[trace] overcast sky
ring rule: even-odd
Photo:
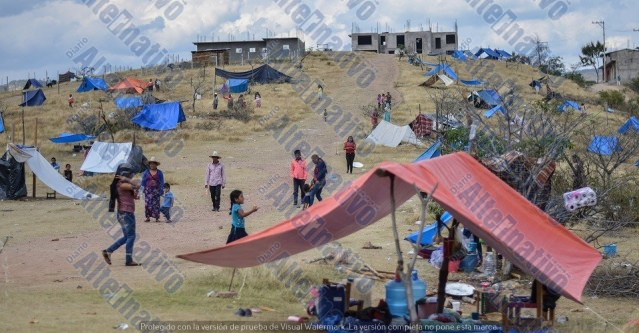
[[[523,27],[525,36],[538,36],[548,43],[553,53],[563,57],[567,65],[577,63],[581,45],[602,39],[602,29],[591,21],[605,21],[608,49],[616,49],[639,46],[639,32],[632,31],[639,28],[639,1],[635,0],[467,0],[394,0],[377,3],[366,0],[300,0],[312,10],[318,10],[325,16],[324,21],[345,44],[350,44],[349,34],[354,24],[363,32],[375,29],[378,23],[381,31],[388,27],[395,32],[404,30],[408,19],[412,30],[428,29],[429,19],[433,30],[452,30],[457,20],[460,41],[471,39],[470,50],[479,46],[512,50],[512,46],[500,35],[493,31],[485,14],[495,4],[494,10],[509,10],[517,16],[516,23]],[[28,73],[44,79],[46,70],[52,78],[59,72],[76,69],[80,66],[72,60],[93,46],[99,51],[94,63],[103,55],[111,65],[140,67],[143,57],[135,55],[121,40],[111,34],[106,23],[101,22],[100,11],[96,14],[80,0],[1,0],[0,9],[0,51],[0,73],[1,81],[27,78]],[[275,34],[294,35],[297,26],[293,19],[297,2],[289,14],[274,1],[242,0],[147,0],[143,1],[111,0],[94,0],[98,4],[104,1],[100,10],[113,3],[119,12],[126,10],[131,13],[133,23],[142,30],[141,35],[147,36],[152,44],[158,43],[170,53],[188,59],[198,35],[223,40],[233,33],[235,40],[265,37],[267,29]],[[318,44],[309,36],[304,36],[307,47]],[[80,53],[73,54],[72,48],[84,40]],[[170,6],[172,11],[165,10]]]

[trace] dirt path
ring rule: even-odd
[[[143,202],[138,202],[136,211],[138,239],[136,245],[143,241],[167,254],[188,277],[209,267],[176,259],[175,255],[211,248],[224,243],[228,232],[227,195],[233,187],[244,190],[248,206],[255,204],[261,207],[260,211],[249,219],[249,232],[261,230],[282,220],[283,216],[259,190],[273,178],[280,177],[268,190],[288,181],[288,164],[291,156],[290,150],[273,139],[270,132],[253,132],[247,127],[247,138],[231,147],[223,147],[213,142],[188,142],[188,146],[174,158],[163,161],[161,167],[167,175],[176,174],[188,174],[187,181],[174,187],[175,196],[184,204],[184,218],[176,225],[143,222]],[[62,216],[54,213],[45,217],[50,236],[33,238],[17,242],[10,240],[2,254],[4,264],[0,266],[0,277],[7,282],[6,287],[33,287],[38,289],[61,288],[72,288],[84,281],[77,269],[67,262],[67,257],[86,243],[82,256],[91,251],[98,253],[109,245],[112,239],[84,209],[67,200],[39,201],[36,209],[47,211],[63,205],[74,207]],[[393,87],[400,74],[396,58],[386,55],[374,55],[369,58],[376,71],[376,79],[369,87],[362,89],[355,84],[355,80],[318,75],[326,84],[326,94],[346,112],[350,112],[364,122],[369,129],[370,120],[360,114],[359,107],[375,102],[377,94],[388,91],[393,95],[395,106],[402,102],[402,95]],[[325,159],[345,180],[354,178],[365,171],[356,169],[354,176],[344,174],[345,162],[340,147],[345,138],[341,138],[323,121],[321,116],[308,112],[308,116],[297,124],[304,134],[303,139],[327,152]],[[222,195],[222,212],[216,213],[210,211],[210,199],[202,185],[204,169],[209,159],[208,155],[214,149],[224,151],[223,160],[228,171],[228,185]],[[149,275],[141,272],[141,268],[123,267],[124,247],[113,254],[111,270],[131,284],[144,284],[150,281]],[[2,206],[14,211],[1,216],[9,223],[27,225],[32,222],[27,211],[34,203],[4,202]],[[86,224],[93,224],[88,231],[63,234],[56,230],[56,226],[61,220],[74,222],[86,229]]]

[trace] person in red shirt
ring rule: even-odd
[[[72,108],[74,103],[74,99],[71,93],[68,98],[68,103],[70,105],[68,106]]]
[[[354,141],[352,136],[349,136],[347,140],[344,144],[344,148],[343,148],[346,154],[347,169],[347,173],[351,173],[352,175],[353,169],[353,164],[355,156],[356,144]]]
[[[307,165],[305,161],[302,157],[300,150],[295,150],[294,153],[295,158],[291,161],[290,166],[290,175],[293,180],[293,200],[294,206],[298,206],[298,191],[300,195],[300,203],[302,202],[305,194],[304,189],[305,182],[307,177]]]

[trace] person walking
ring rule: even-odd
[[[103,258],[108,265],[111,265],[111,254],[123,245],[125,245],[125,266],[140,266],[140,264],[133,261],[133,251],[135,239],[135,231],[136,227],[135,218],[135,204],[134,200],[137,199],[135,193],[140,187],[139,183],[131,178],[134,174],[129,170],[119,167],[110,187],[110,193],[109,212],[113,212],[117,202],[117,219],[122,229],[123,237],[119,239],[106,249],[102,251]]]
[[[355,156],[356,144],[354,141],[352,136],[349,136],[344,144],[344,148],[343,148],[345,152],[347,165],[347,173],[353,173],[353,164]]]
[[[259,92],[256,92],[254,96],[254,97],[256,108],[261,108],[261,96]]]
[[[213,160],[208,164],[205,176],[205,188],[208,188],[210,192],[212,203],[212,211],[219,212],[220,210],[220,202],[221,190],[225,187],[226,183],[226,179],[224,167],[223,163],[220,160],[220,156],[216,150],[209,157]]]
[[[162,171],[157,168],[160,164],[155,157],[151,157],[148,161],[149,169],[143,173],[141,185],[144,189],[145,203],[145,222],[150,222],[150,218],[155,218],[157,223],[159,222],[160,214],[160,200],[163,192],[164,182],[164,177]]]
[[[294,150],[294,158],[290,164],[290,175],[293,180],[293,202],[294,206],[298,206],[298,194],[299,192],[300,201],[301,203],[305,194],[304,187],[307,177],[307,166],[306,162],[302,157],[300,150]]]
[[[326,178],[327,170],[325,162],[316,154],[311,157],[314,164],[316,165],[314,171],[311,194],[311,204],[312,206],[315,196],[320,203],[322,200],[321,194],[322,190],[326,183]]]
[[[68,104],[70,108],[73,108],[73,105],[75,101],[72,94],[69,94],[68,100]]]

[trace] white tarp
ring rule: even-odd
[[[82,171],[98,173],[115,173],[120,165],[127,162],[130,153],[132,149],[132,143],[114,143],[94,142],[84,162],[81,167]]]
[[[371,142],[377,145],[381,145],[391,147],[396,147],[401,143],[408,143],[421,146],[423,145],[417,138],[415,134],[408,125],[402,126],[398,126],[386,121],[382,120],[368,137],[365,141]]]
[[[66,180],[59,172],[55,170],[47,160],[33,147],[25,148],[20,148],[13,144],[9,144],[8,149],[11,155],[20,163],[26,163],[39,180],[58,193],[73,199],[84,199],[91,200],[101,198],[97,195],[86,191],[74,184]]]
[[[441,81],[446,85],[444,86],[449,86],[455,83],[454,82],[451,78],[443,74],[439,74],[438,76]]]

